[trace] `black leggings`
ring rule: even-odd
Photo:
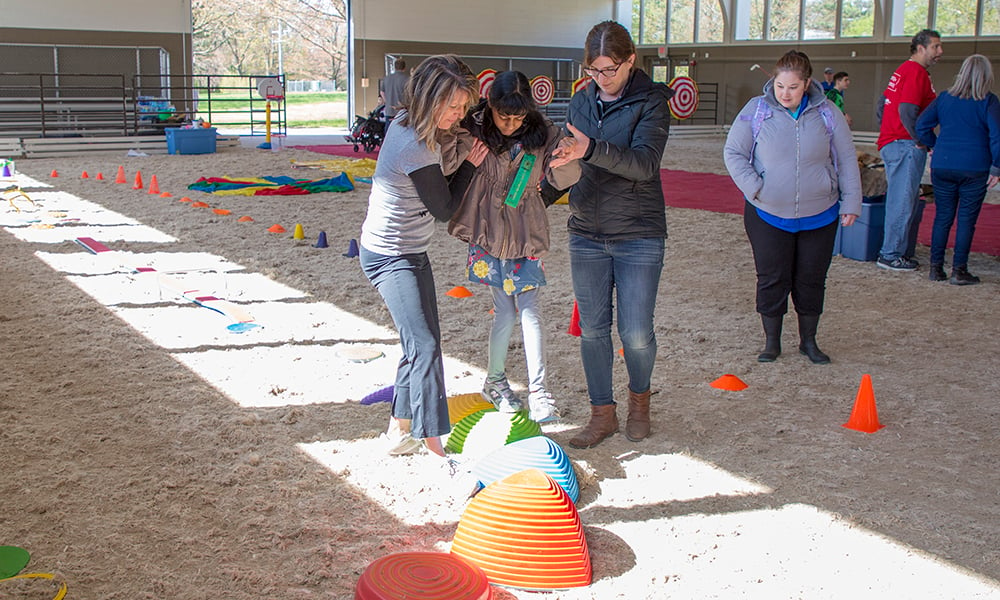
[[[838,220],[820,228],[792,233],[777,228],[767,223],[759,216],[755,207],[747,202],[744,211],[744,224],[753,252],[757,276],[756,310],[762,315],[772,317],[784,316],[788,309],[788,297],[790,293],[797,313],[804,316],[819,316],[823,311],[826,277],[831,261],[838,225]]]

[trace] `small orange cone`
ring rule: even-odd
[[[579,324],[579,318],[580,320],[578,305],[575,299],[572,311],[571,320],[567,333],[573,336],[580,337],[582,333]]]
[[[161,193],[158,184],[157,175],[152,175],[149,188],[148,193],[158,195]]]
[[[222,215],[223,216],[231,214],[231,211],[226,209],[221,209],[215,208],[217,209],[213,209],[213,212],[218,215]]]
[[[274,233],[282,233],[287,232],[285,228],[279,224],[275,224],[268,228],[268,231]]]
[[[127,183],[126,177],[123,166],[119,166],[118,169],[115,181],[115,183],[120,184]]]
[[[198,201],[194,202],[193,201],[190,205],[191,207],[200,208],[208,208],[210,205],[204,202]]]
[[[843,427],[867,433],[873,433],[884,427],[879,421],[877,413],[876,404],[870,374],[863,374],[852,412],[848,421]]]
[[[178,201],[187,203],[192,202],[192,199],[189,197],[185,196],[180,198],[179,197]]]
[[[725,374],[709,384],[710,386],[719,389],[729,391],[741,391],[747,388],[749,386],[735,375],[729,374]]]
[[[253,222],[254,220],[252,217],[248,216],[242,216],[237,219],[238,222]]]
[[[57,170],[53,169],[51,172],[50,176],[54,178],[59,176]]]
[[[103,172],[98,172],[95,178],[97,180],[103,181],[105,179],[102,173]]]
[[[81,175],[81,178],[84,179],[89,178],[89,175],[87,171],[85,170],[84,170]]]
[[[140,170],[138,171],[136,173],[133,189],[140,190],[144,188]]]
[[[304,239],[304,232],[303,228],[301,224],[296,224],[294,230],[293,239],[300,240]]]
[[[162,192],[159,196],[165,198],[172,197],[172,194],[168,192]]]
[[[465,298],[473,296],[473,293],[467,288],[463,286],[455,286],[445,294],[448,296],[456,298]]]

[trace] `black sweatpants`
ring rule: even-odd
[[[790,293],[797,313],[804,316],[819,316],[823,311],[826,277],[830,265],[839,219],[821,228],[791,233],[772,226],[760,218],[755,207],[747,201],[744,211],[744,226],[753,251],[757,277],[756,311],[762,315],[772,317],[784,316],[788,309],[788,297]]]

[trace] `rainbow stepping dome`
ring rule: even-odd
[[[454,425],[466,417],[477,412],[494,408],[492,404],[483,399],[481,393],[469,393],[453,396],[448,398],[449,421],[451,425]]]
[[[477,463],[472,471],[473,475],[485,486],[523,470],[533,468],[543,471],[560,485],[574,504],[579,498],[579,485],[574,469],[564,449],[548,437],[540,435],[510,443],[496,450]]]
[[[394,395],[394,385],[389,385],[370,393],[360,400],[360,404],[367,405],[384,402],[391,402]]]
[[[479,565],[492,583],[530,590],[553,590],[589,586],[592,579],[592,568],[587,544],[580,519],[575,506],[561,486],[539,469],[526,469],[489,485],[470,501],[461,518],[452,543],[452,553]]]
[[[355,588],[355,600],[397,600],[410,599],[437,600],[493,600],[493,590],[483,571],[473,563],[452,554],[425,552],[409,552],[389,555],[373,561],[362,574]]]
[[[23,548],[15,546],[0,546],[0,579],[3,579],[14,576],[21,572],[27,565],[30,561],[30,555],[28,551]]]
[[[470,414],[455,424],[446,444],[446,449],[454,453],[467,454],[483,456],[509,443],[528,438],[541,435],[541,426],[529,418],[527,410],[514,413],[501,413],[492,408]]]

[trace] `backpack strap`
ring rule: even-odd
[[[764,101],[764,97],[760,95],[753,116],[741,115],[740,120],[750,120],[752,139],[752,144],[749,156],[749,162],[752,164],[758,137],[764,120],[771,117],[773,113],[769,105]]]
[[[827,135],[828,135],[830,146],[830,151],[835,171],[839,171],[838,158],[833,138],[834,134],[834,118],[828,102],[824,101],[817,106],[817,108],[823,120]]]

